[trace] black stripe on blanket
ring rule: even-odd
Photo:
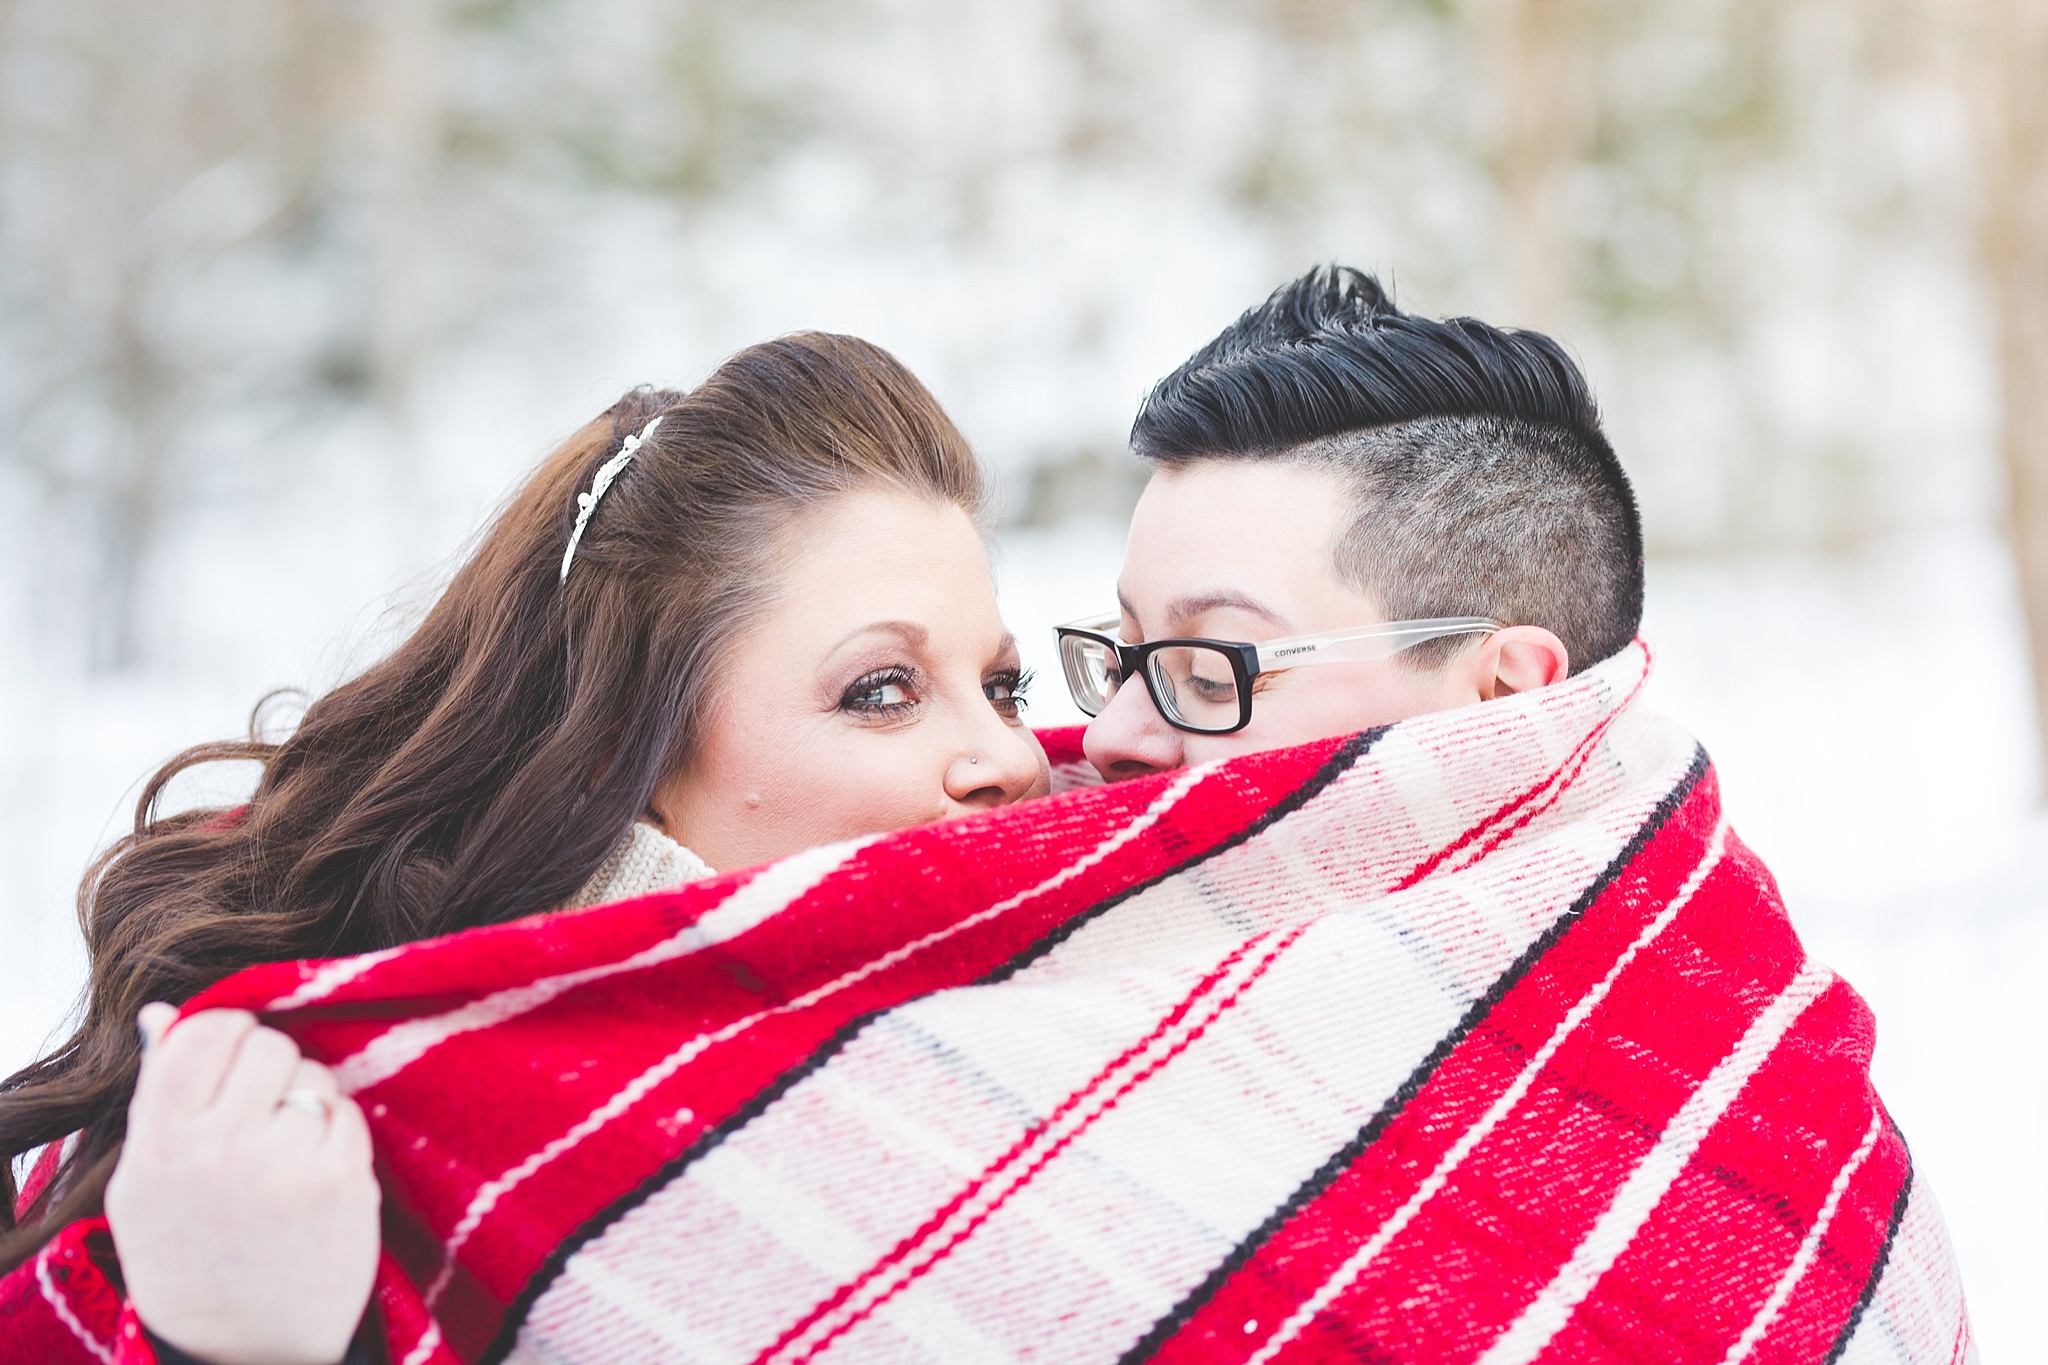
[[[1227,1255],[1208,1276],[1119,1359],[1119,1365],[1134,1365],[1150,1358],[1190,1320],[1232,1276],[1249,1263],[1260,1247],[1349,1168],[1416,1096],[1451,1053],[1639,855],[1693,791],[1710,766],[1704,749],[1696,745],[1693,760],[1676,786],[1659,803],[1623,849],[1559,919],[1508,968],[1466,1012],[1368,1122]]]
[[[819,1070],[872,1023],[908,1001],[853,1018],[804,1059],[779,1076],[720,1124],[706,1130],[698,1139],[631,1190],[594,1215],[553,1249],[520,1293],[508,1305],[500,1326],[478,1365],[499,1365],[511,1351],[528,1313],[578,1251],[768,1109],[797,1084]],[[1352,737],[1297,788],[1236,834],[1133,887],[1124,890],[1076,914],[1002,966],[981,977],[975,984],[999,982],[1053,949],[1083,923],[1097,917],[1135,895],[1246,842],[1295,811],[1356,763],[1389,728],[1383,726]]]
[[[1844,1355],[1877,1291],[1906,1212],[1915,1181],[1916,1171],[1910,1149],[1887,1113],[1887,1125],[1906,1148],[1907,1170],[1896,1197],[1882,1245],[1859,1297],[1824,1361],[1824,1365],[1833,1365]]]

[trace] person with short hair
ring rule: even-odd
[[[1323,266],[1278,289],[1154,387],[1135,422],[1130,445],[1155,471],[1134,512],[1114,616],[1059,629],[1063,672],[1089,723],[1082,745],[1102,778],[1117,783],[1276,749],[1275,762],[1342,740],[1330,781],[1357,780],[1351,812],[1377,818],[1376,840],[1337,820],[1239,878],[1294,869],[1296,894],[1373,872],[1407,833],[1434,850],[1388,889],[1331,896],[1344,913],[1398,924],[1402,947],[1453,979],[1467,944],[1495,941],[1517,888],[1542,879],[1532,868],[1472,882],[1403,920],[1392,904],[1456,861],[1475,868],[1586,772],[1584,757],[1627,725],[1682,731],[1633,707],[1647,671],[1641,519],[1583,372],[1552,338],[1463,318],[1438,321],[1401,312],[1370,274]],[[1608,870],[1650,863],[1667,811],[1697,802],[1708,814],[1674,846],[1707,850],[1682,888],[1620,896],[1600,881],[1552,920],[1436,1043],[1417,1078],[1500,1022],[1498,1071],[1394,1142],[1378,1126],[1421,1089],[1415,1079],[1123,1358],[1149,1358],[1191,1338],[1222,1359],[1726,1359],[1966,1361],[1976,1357],[1961,1281],[1938,1208],[1867,1076],[1874,1021],[1852,991],[1799,945],[1767,870],[1730,832],[1705,752],[1691,742],[1692,766]],[[1416,1209],[1454,1202],[1444,1194],[1513,1112],[1530,1114],[1520,1145],[1404,1269],[1359,1288]],[[1654,916],[1626,947],[1612,940],[1590,967],[1559,947],[1632,895]],[[1216,922],[1259,925],[1254,896],[1214,872],[1186,901],[1194,937]],[[1531,973],[1561,959],[1555,1031],[1515,1033],[1510,1000]],[[1371,1009],[1396,1033],[1429,988],[1374,991]],[[1893,1172],[1860,1216],[1842,1220],[1845,1194],[1883,1165]],[[1703,1196],[1660,1233],[1645,1230],[1684,1180]],[[1580,1028],[1599,1037],[1569,1064],[1550,1052]],[[1820,1262],[1861,1244],[1872,1259],[1824,1275]],[[1839,1011],[1796,1046],[1789,1021],[1827,1016],[1818,999]],[[1510,754],[1536,717],[1541,759]],[[1370,1239],[1341,1219],[1363,1208],[1382,1230]],[[1458,797],[1490,810],[1462,831]],[[1760,1081],[1822,1058],[1837,1069]],[[1690,908],[1698,938],[1667,948]],[[1592,762],[1626,769],[1625,742]],[[1409,1147],[1448,1146],[1408,1169]]]
[[[1644,589],[1641,523],[1630,484],[1603,431],[1591,388],[1575,362],[1549,337],[1463,318],[1439,321],[1402,312],[1370,274],[1335,265],[1309,271],[1242,316],[1151,390],[1132,428],[1131,449],[1156,469],[1134,512],[1114,620],[1062,629],[1062,658],[1076,700],[1090,715],[1087,755],[1109,781],[1354,731],[1554,683],[1614,654],[1637,635]],[[1236,651],[1162,643],[1191,639],[1234,645]],[[1119,686],[1134,671],[1145,686]]]

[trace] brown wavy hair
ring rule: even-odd
[[[315,702],[286,741],[205,743],[173,758],[145,786],[131,831],[96,859],[78,891],[78,913],[91,958],[82,1024],[61,1047],[0,1084],[0,1275],[20,1264],[67,1222],[96,1214],[122,1142],[139,1053],[135,1014],[148,1001],[182,1002],[237,970],[263,962],[356,954],[558,907],[595,873],[666,777],[690,761],[729,645],[771,601],[786,530],[803,510],[853,490],[885,486],[980,513],[984,488],[971,450],[928,390],[886,351],[854,338],[807,332],[742,350],[691,393],[635,389],[555,450],[497,518],[420,625],[391,655]],[[178,773],[216,760],[256,760],[262,775],[246,808],[159,814],[159,797]],[[657,413],[663,420],[595,509],[564,585],[557,579],[581,489]],[[17,1222],[14,1162],[25,1152],[77,1133],[75,1149]]]

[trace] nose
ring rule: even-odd
[[[1041,745],[1030,730],[1005,723],[990,713],[991,724],[978,727],[948,766],[944,781],[946,794],[954,803],[972,810],[988,809],[1042,794],[1049,790],[1049,765]]]
[[[1084,753],[1106,782],[1117,782],[1185,766],[1182,734],[1162,719],[1142,681],[1134,678],[1117,690],[1101,713],[1086,727],[1083,740]]]

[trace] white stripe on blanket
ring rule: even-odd
[[[35,1270],[38,1290],[50,1305],[56,1317],[91,1354],[105,1365],[115,1365],[116,1357],[113,1349],[98,1339],[74,1313],[66,1297],[58,1289],[51,1275],[49,1263],[52,1246],[47,1244],[35,1259]]]
[[[271,1001],[265,1008],[272,1012],[298,1008],[321,1000],[348,983],[359,978],[384,962],[399,955],[404,949],[396,947],[325,963],[312,971],[304,982],[292,991]]]

